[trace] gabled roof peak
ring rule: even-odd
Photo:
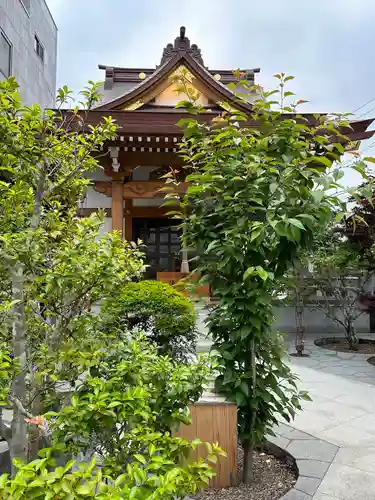
[[[190,45],[190,40],[185,36],[186,30],[185,26],[180,26],[180,35],[175,39],[174,44],[170,43],[164,48],[160,64],[161,67],[176,54],[179,53],[187,53],[197,62],[204,67],[204,64],[202,56],[201,51],[196,44]]]

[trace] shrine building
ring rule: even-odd
[[[169,43],[162,52],[160,63],[156,68],[129,68],[100,65],[106,76],[101,91],[103,95],[101,103],[93,110],[89,111],[86,117],[90,124],[99,124],[105,116],[112,116],[118,126],[118,138],[107,145],[107,154],[100,159],[102,167],[90,175],[93,182],[89,188],[86,198],[80,206],[80,214],[84,216],[99,209],[104,209],[106,216],[104,231],[118,230],[128,240],[141,239],[146,246],[146,262],[149,266],[147,278],[171,281],[180,273],[182,256],[180,240],[180,231],[176,225],[176,220],[167,217],[169,208],[163,207],[163,194],[159,192],[164,183],[160,178],[170,167],[181,168],[183,163],[177,147],[182,135],[181,128],[176,125],[187,114],[174,106],[184,98],[177,91],[172,79],[182,73],[189,78],[189,86],[199,91],[199,103],[208,109],[199,117],[203,120],[210,120],[223,111],[220,103],[226,102],[245,112],[250,112],[255,94],[249,93],[246,101],[239,103],[231,89],[226,86],[237,81],[231,69],[210,69],[206,66],[200,49],[187,38],[183,26],[173,44]],[[351,142],[370,138],[374,132],[367,130],[373,119],[351,122],[352,128],[345,131]],[[240,70],[246,79],[253,85],[259,68]],[[182,182],[178,187],[182,192],[187,186]]]

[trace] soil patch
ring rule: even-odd
[[[375,340],[369,339],[360,339],[356,350],[351,350],[347,341],[344,337],[332,337],[330,338],[325,338],[319,339],[315,341],[315,345],[330,350],[338,352],[343,352],[363,354],[375,354]]]
[[[193,498],[198,500],[278,500],[292,488],[296,482],[297,478],[297,473],[295,465],[289,457],[277,458],[274,456],[257,450],[254,453],[254,482],[250,487],[243,484],[234,487],[218,490],[208,489]],[[238,470],[240,476],[242,474],[243,456],[242,448],[238,448]]]

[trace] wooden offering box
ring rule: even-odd
[[[215,469],[217,474],[210,482],[210,488],[224,488],[232,486],[237,483],[237,406],[233,403],[229,403],[213,396],[204,399],[191,406],[192,425],[182,425],[179,431],[176,435],[192,442],[195,439],[199,439],[203,442],[218,443],[222,449],[226,452],[227,457],[218,457],[217,464],[212,464]],[[206,447],[202,445],[198,447],[194,454],[193,458],[207,455]]]

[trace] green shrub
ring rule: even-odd
[[[172,500],[194,494],[216,474],[208,462],[215,462],[217,456],[224,454],[216,444],[207,444],[207,456],[193,461],[187,459],[200,443],[199,439],[191,442],[173,435],[171,431],[183,423],[191,423],[189,406],[200,398],[204,385],[214,366],[209,356],[199,357],[196,363],[179,364],[167,356],[160,356],[155,346],[139,337],[126,341],[109,338],[94,339],[88,350],[84,348],[74,356],[70,353],[75,371],[86,374],[71,395],[71,401],[59,410],[45,415],[51,444],[51,448],[39,451],[40,458],[26,465],[17,458],[14,463],[17,472],[12,479],[5,474],[0,477],[0,498],[11,500],[31,499],[50,500],[64,499],[69,500],[97,499]],[[81,456],[82,452],[88,461],[80,464],[66,457]],[[100,458],[100,465],[90,460],[92,456]],[[57,467],[55,458],[66,465]]]
[[[106,330],[135,330],[142,331],[157,344],[159,353],[171,355],[175,360],[186,362],[195,352],[197,335],[195,326],[196,320],[196,315],[193,304],[190,300],[167,283],[146,280],[136,283],[129,283],[125,285],[121,294],[115,298],[109,299],[103,304],[102,311]]]
[[[209,480],[215,473],[211,466],[201,458],[194,462],[181,466],[177,465],[169,466],[169,471],[164,473],[160,472],[163,462],[170,462],[162,453],[155,451],[150,457],[149,461],[142,455],[137,456],[139,460],[129,463],[124,473],[117,477],[108,476],[103,471],[101,467],[97,467],[95,458],[90,462],[81,463],[78,468],[74,460],[68,462],[63,466],[56,467],[56,462],[52,455],[53,450],[45,449],[40,452],[41,459],[36,460],[26,465],[20,460],[15,459],[15,465],[18,470],[14,478],[10,478],[4,473],[0,478],[0,498],[10,500],[82,500],[86,499],[109,500],[174,500],[178,498],[184,498],[186,494],[194,494],[203,486],[207,485]],[[214,462],[216,455],[223,455],[219,448],[214,445],[207,460]],[[195,449],[199,441],[191,444],[191,449]]]

